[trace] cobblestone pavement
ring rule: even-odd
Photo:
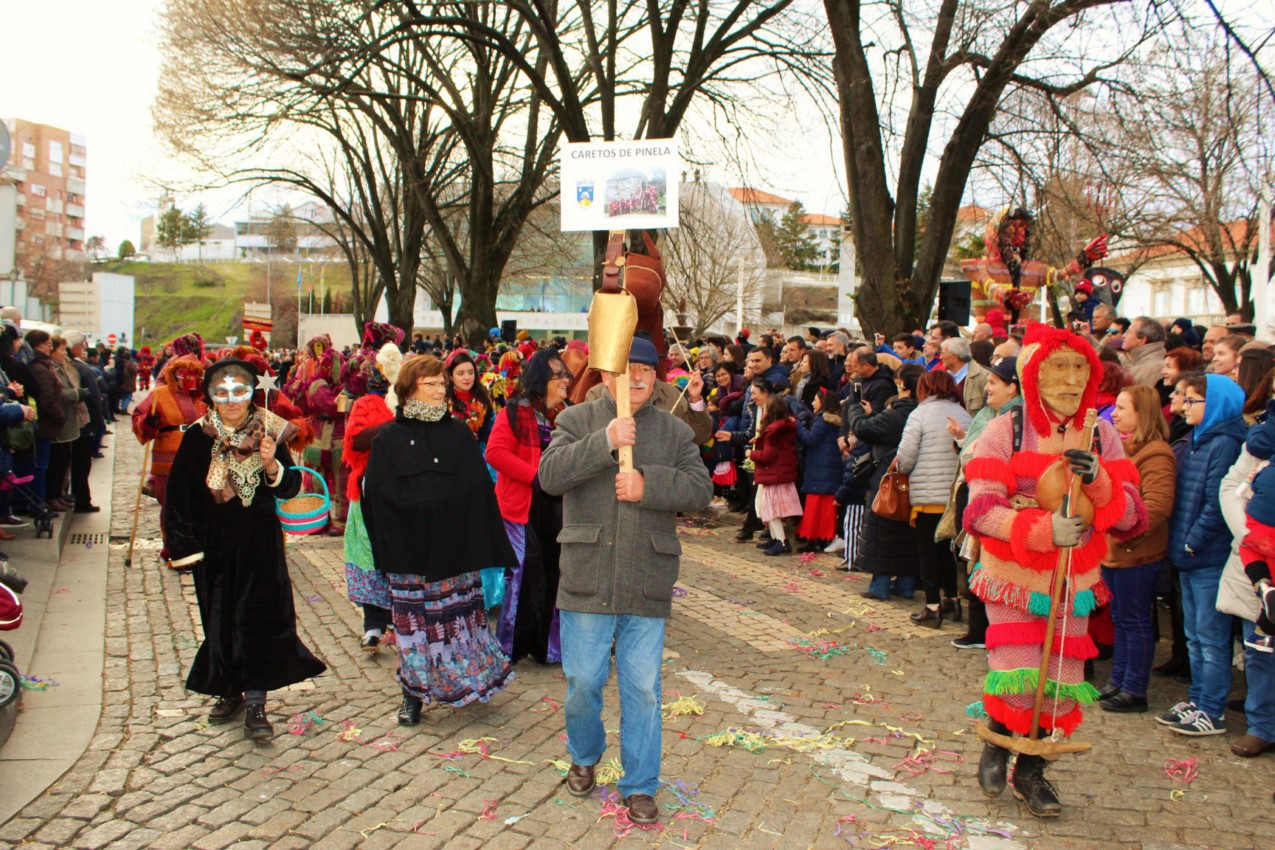
[[[0,844],[45,847],[491,848],[560,847],[804,848],[901,846],[999,848],[1220,848],[1269,846],[1275,834],[1270,812],[1271,758],[1244,762],[1230,755],[1227,743],[1244,729],[1236,714],[1228,738],[1182,739],[1140,716],[1090,713],[1078,736],[1095,744],[1090,754],[1062,758],[1050,771],[1067,808],[1060,820],[1036,821],[1009,795],[988,803],[972,778],[979,748],[966,707],[979,698],[984,656],[948,646],[959,625],[936,632],[911,625],[903,604],[864,604],[863,577],[836,572],[833,557],[770,559],[731,541],[732,529],[685,527],[681,594],[668,628],[664,687],[671,714],[696,702],[704,713],[673,716],[664,725],[664,824],[652,829],[627,828],[603,800],[577,800],[566,794],[552,760],[564,758],[561,670],[523,661],[511,686],[489,704],[431,711],[416,729],[398,729],[392,651],[368,658],[357,651],[358,614],[344,598],[340,541],[314,537],[289,545],[302,639],[329,663],[327,675],[271,696],[269,708],[279,734],[266,746],[246,741],[238,724],[209,728],[203,720],[209,701],[182,688],[199,634],[190,581],[158,565],[157,509],[145,507],[133,569],[122,566],[140,450],[120,440],[109,578],[104,708],[97,734],[77,765],[0,830]],[[1198,777],[1188,785],[1167,775],[1165,761],[1198,758]],[[1178,700],[1182,685],[1153,682],[1156,707]],[[289,719],[308,712],[324,721],[288,735]],[[619,727],[613,687],[608,694],[607,726]],[[619,756],[614,734],[606,759]]]

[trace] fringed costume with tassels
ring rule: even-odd
[[[1038,333],[1037,349],[1028,346],[1019,360],[1025,404],[1020,451],[1014,452],[1015,416],[999,416],[986,427],[965,470],[970,499],[964,513],[964,527],[980,541],[981,553],[970,581],[970,590],[986,603],[989,625],[986,636],[990,670],[985,681],[984,707],[990,717],[1017,734],[1029,735],[1054,576],[1061,550],[1053,544],[1052,511],[1038,504],[1041,477],[1071,449],[1093,451],[1101,464],[1095,481],[1082,487],[1083,496],[1092,506],[1092,522],[1071,552],[1065,589],[1066,604],[1060,608],[1041,725],[1046,735],[1055,729],[1069,736],[1082,719],[1081,704],[1096,701],[1098,692],[1084,680],[1084,661],[1097,655],[1097,648],[1087,633],[1088,614],[1110,598],[1098,568],[1107,548],[1106,533],[1120,538],[1139,534],[1146,527],[1146,513],[1139,494],[1137,469],[1126,459],[1119,436],[1109,423],[1099,422],[1093,445],[1084,445],[1083,418],[1093,401],[1101,370],[1089,346],[1068,345],[1070,333],[1050,329]],[[1044,407],[1036,381],[1042,360],[1062,346],[1092,357],[1091,376],[1078,413],[1066,419]]]
[[[298,375],[288,382],[288,395],[299,410],[306,415],[315,436],[303,454],[303,465],[320,473],[326,483],[331,500],[330,529],[336,533],[344,528],[347,510],[346,491],[346,471],[341,460],[345,427],[345,412],[339,408],[338,400],[342,393],[341,377],[344,359],[331,345],[327,335],[320,335],[306,344],[310,357],[298,370]],[[306,490],[318,490],[307,477]]]

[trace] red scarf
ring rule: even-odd
[[[454,389],[456,401],[452,407],[452,414],[454,418],[464,421],[476,437],[483,426],[488,410],[481,400],[475,397],[469,392]]]

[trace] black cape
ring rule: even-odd
[[[275,513],[275,498],[289,498],[299,493],[300,477],[284,444],[278,444],[276,459],[285,469],[278,488],[268,487],[263,479],[248,507],[238,498],[217,505],[205,483],[214,439],[195,426],[185,432],[170,473],[164,515],[170,557],[175,561],[203,551],[204,557],[192,570],[205,638],[198,651],[186,683],[188,690],[226,698],[251,690],[276,690],[323,673],[327,667],[306,648],[297,635],[293,593],[286,562],[281,525]]]
[[[373,441],[363,484],[362,510],[376,566],[381,572],[417,575],[430,584],[485,568],[517,566],[516,557],[508,540],[494,492],[494,485],[475,438],[467,425],[449,417],[430,423],[399,416],[380,430]]]

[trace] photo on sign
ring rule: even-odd
[[[663,215],[667,209],[667,174],[664,168],[653,168],[648,172],[632,169],[621,170],[606,180],[605,208],[607,219],[616,219],[634,215]]]

